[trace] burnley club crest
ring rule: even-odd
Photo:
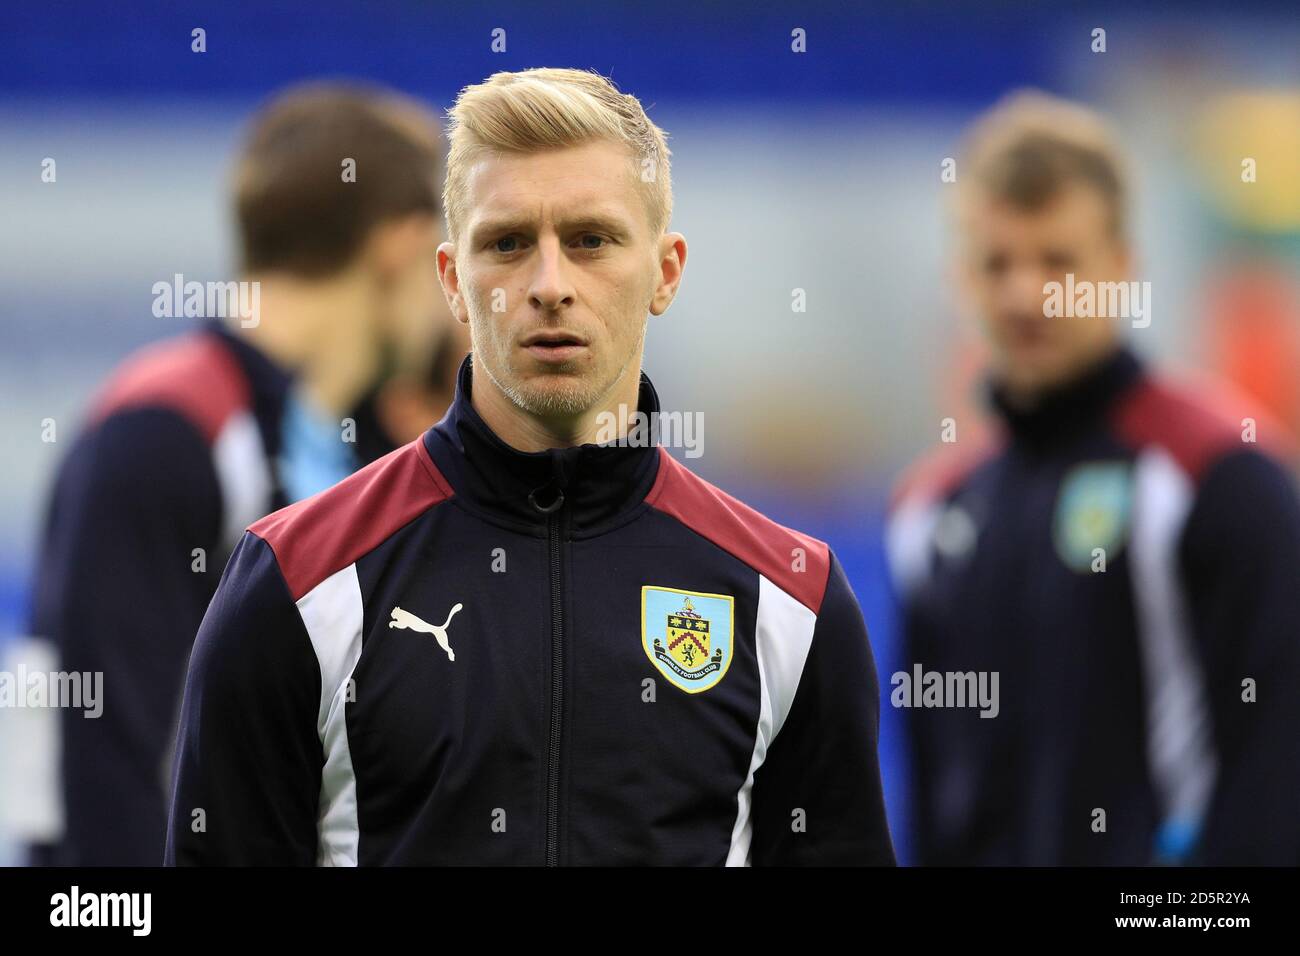
[[[674,685],[689,693],[699,693],[717,685],[729,668],[733,647],[734,599],[730,596],[687,591],[645,585],[642,589],[642,639],[647,655],[659,671]]]

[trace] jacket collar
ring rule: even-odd
[[[257,423],[268,458],[273,461],[279,456],[281,441],[281,424],[293,379],[292,375],[244,338],[233,332],[220,320],[213,320],[206,324],[206,331],[217,339],[235,358],[248,384],[252,413]]]
[[[1029,406],[1013,404],[997,382],[989,382],[988,390],[990,402],[1008,429],[1014,442],[1035,449],[1045,449],[1067,442],[1094,427],[1110,412],[1116,401],[1144,375],[1144,368],[1140,360],[1127,348],[1119,347],[1070,383],[1043,393]]]
[[[424,441],[430,455],[462,504],[479,514],[534,531],[546,529],[552,513],[558,517],[572,537],[586,537],[623,521],[645,501],[657,474],[660,450],[654,445],[584,444],[529,453],[513,449],[495,434],[471,405],[473,363],[471,354],[463,360],[458,373],[454,400],[443,419],[425,433]],[[648,377],[641,372],[637,411],[653,416],[660,408],[658,396]]]

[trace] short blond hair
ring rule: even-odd
[[[1022,90],[1009,95],[977,120],[967,133],[959,177],[959,195],[970,195],[960,184],[972,185],[991,198],[1031,212],[1040,209],[1073,182],[1097,191],[1108,206],[1113,234],[1121,238],[1127,231],[1128,176],[1117,137],[1100,114],[1080,104],[1033,90]]]
[[[465,87],[448,113],[447,137],[449,144],[443,199],[449,237],[454,241],[466,219],[467,179],[470,170],[483,154],[496,152],[527,153],[603,140],[626,144],[638,178],[643,182],[653,235],[666,230],[672,211],[670,156],[664,131],[650,120],[637,97],[619,92],[613,82],[596,72],[573,69],[537,68],[516,72],[497,72],[481,83]]]

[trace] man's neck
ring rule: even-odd
[[[477,364],[471,395],[471,405],[495,435],[511,447],[524,452],[535,452],[560,447],[568,447],[625,437],[632,413],[637,410],[640,384],[640,362],[630,363],[620,378],[601,401],[580,413],[566,416],[540,416],[527,412],[514,403]],[[610,435],[610,422],[615,425],[614,435]],[[620,414],[620,405],[627,410]]]
[[[280,275],[248,277],[261,283],[259,324],[250,328],[236,327],[236,331],[279,365],[294,372],[304,392],[315,406],[331,415],[346,415],[354,406],[371,379],[373,358],[363,338],[367,324],[361,316],[373,306],[361,277],[346,273],[339,277],[314,282]]]
[[[1028,383],[1017,383],[1008,378],[1003,378],[997,383],[1007,404],[1019,412],[1031,412],[1046,400],[1068,391],[1086,380],[1114,358],[1123,346],[1117,338],[1084,360],[1071,367],[1067,373],[1051,380]]]
[[[1025,384],[1018,386],[1006,378],[995,378],[995,383],[1007,407],[1024,414],[1031,414],[1046,402],[1077,389],[1114,359],[1123,348],[1123,342],[1115,341],[1108,347],[1081,364],[1075,365],[1067,375],[1063,375],[1052,380],[1035,382],[1032,386]]]

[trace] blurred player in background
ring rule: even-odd
[[[33,632],[56,643],[64,670],[103,672],[103,715],[95,720],[63,709],[61,775],[66,835],[57,846],[37,848],[33,861],[80,865],[158,864],[162,861],[170,760],[184,671],[193,639],[231,548],[249,522],[332,484],[398,439],[377,433],[387,382],[427,381],[436,351],[443,367],[458,360],[454,333],[436,275],[435,251],[441,239],[441,133],[435,116],[416,102],[382,90],[334,84],[298,87],[275,100],[257,117],[237,163],[233,188],[244,281],[261,284],[259,312],[223,324],[219,320],[146,349],[126,361],[94,401],[84,430],[61,466],[54,489],[35,583]],[[417,393],[427,405],[440,399],[427,387]]]
[[[368,463],[421,436],[431,421],[436,421],[444,414],[454,398],[456,374],[461,361],[471,348],[466,326],[452,321],[435,325],[435,337],[429,348],[411,350],[390,374],[385,375],[361,401],[350,416],[356,423],[356,453],[361,461]]]
[[[893,702],[909,708],[919,862],[930,864],[1300,863],[1300,647],[1300,507],[1286,468],[1265,449],[1278,432],[1212,393],[1192,394],[1157,377],[1121,341],[1122,323],[1140,328],[1152,316],[1055,315],[1049,282],[1078,289],[1135,278],[1119,152],[1100,119],[1081,107],[1035,94],[1021,94],[978,122],[958,167],[958,227],[963,290],[992,346],[989,395],[996,421],[981,439],[967,430],[903,481],[887,533],[892,571],[904,608],[908,663],[925,688],[895,684]],[[949,674],[998,673],[999,700],[987,717],[944,696]]]

